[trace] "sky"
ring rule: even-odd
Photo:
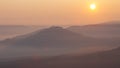
[[[120,20],[120,0],[0,0],[0,25],[79,25],[94,24],[109,21]],[[90,8],[90,4],[91,4],[94,3],[96,4],[96,8],[95,10],[91,10]]]

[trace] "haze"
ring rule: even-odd
[[[118,0],[85,0],[0,0],[0,25],[78,25],[91,24],[98,23],[106,21],[116,20],[120,20],[120,8],[119,10],[120,3],[119,5],[120,1]],[[95,2],[97,7],[95,11],[91,11],[89,8],[89,5],[94,2]]]

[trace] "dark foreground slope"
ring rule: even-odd
[[[119,48],[109,51],[99,53],[91,54],[83,56],[61,56],[55,57],[44,59],[36,58],[28,59],[20,60],[9,62],[5,62],[1,64],[0,65],[1,68],[120,68],[120,48]]]

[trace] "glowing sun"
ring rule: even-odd
[[[95,10],[96,8],[96,4],[92,3],[94,4],[90,4],[90,8],[91,10]]]

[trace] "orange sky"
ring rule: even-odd
[[[10,25],[8,24],[13,25],[75,25],[92,24],[106,21],[119,20],[120,20],[120,1],[118,0],[0,0],[0,25]],[[95,4],[96,2],[97,7],[94,11],[90,10],[89,5],[94,2]]]

